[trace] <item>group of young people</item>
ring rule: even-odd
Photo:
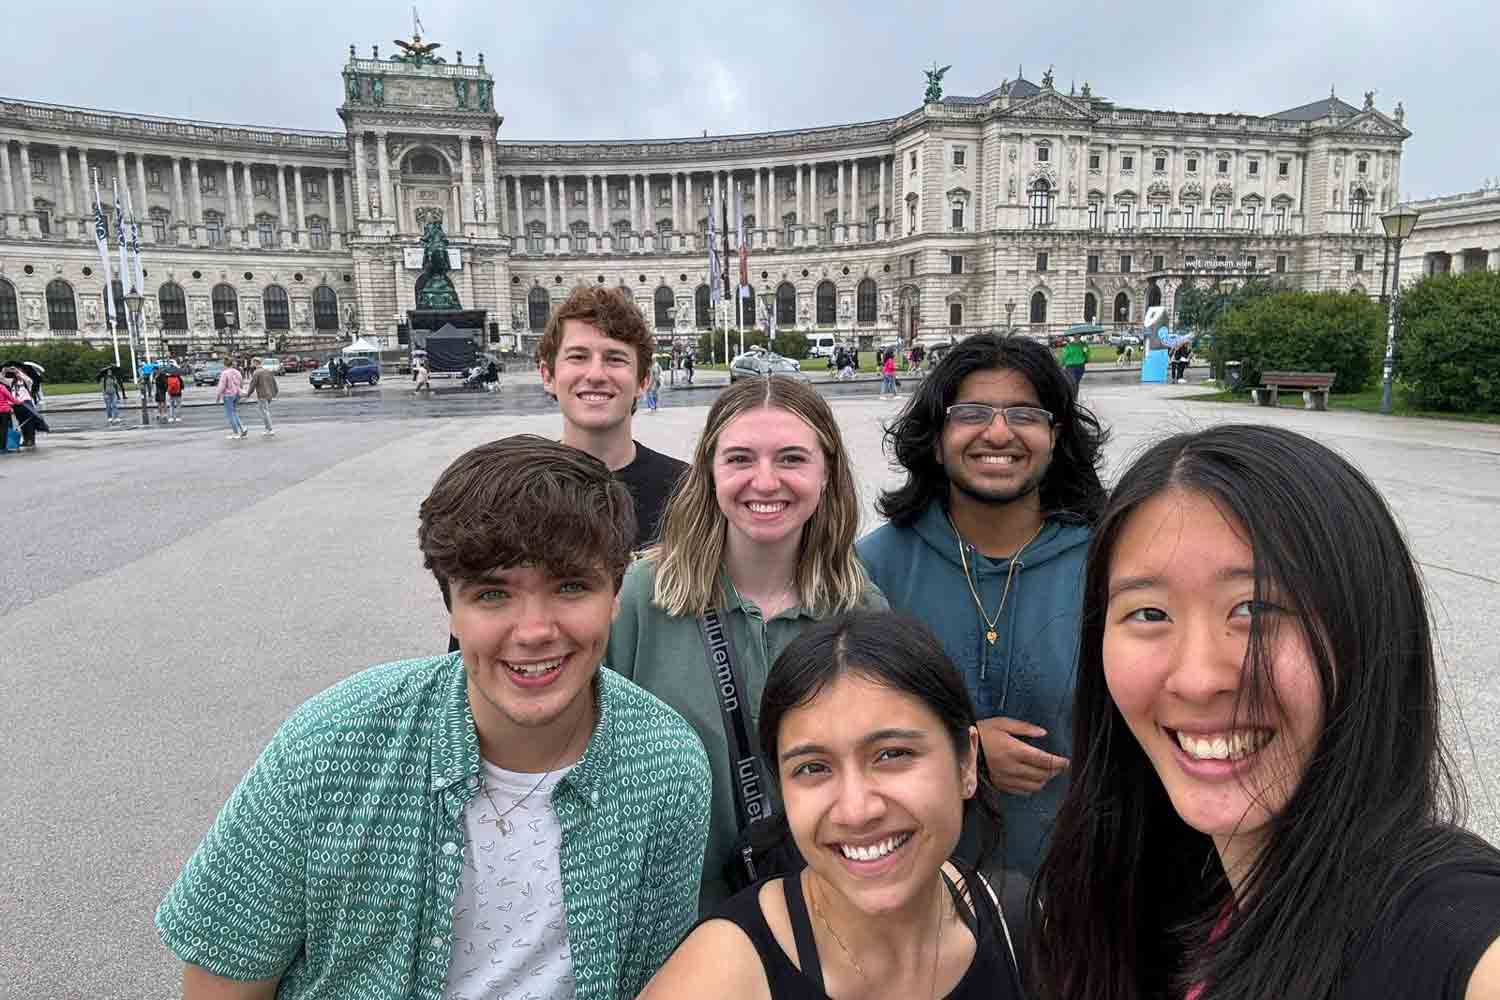
[[[633,441],[630,416],[650,383],[653,340],[632,302],[613,290],[584,288],[554,313],[540,346],[543,382],[563,410],[562,441],[518,434],[471,450],[444,470],[419,510],[418,544],[449,614],[450,654],[366,669],[309,701],[283,725],[229,799],[157,912],[157,929],[184,966],[185,997],[651,998],[1040,997],[1055,1000],[1500,996],[1500,853],[1462,829],[1461,797],[1442,740],[1433,646],[1421,580],[1395,520],[1371,483],[1324,445],[1276,428],[1228,426],[1167,438],[1144,451],[1106,492],[1098,473],[1105,433],[1047,347],[1023,338],[972,336],[949,350],[886,430],[903,482],[878,499],[886,523],[861,539],[853,464],[827,401],[804,382],[777,376],[737,382],[718,395],[686,465]]]

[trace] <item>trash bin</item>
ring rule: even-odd
[[[1241,384],[1241,362],[1237,361],[1230,361],[1225,363],[1224,368],[1224,388],[1234,391],[1239,389]]]

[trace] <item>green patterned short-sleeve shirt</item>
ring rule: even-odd
[[[459,653],[371,668],[311,699],[284,724],[236,789],[156,913],[156,925],[166,945],[181,959],[231,980],[262,980],[281,976],[278,1000],[348,997],[442,1000],[450,954],[453,903],[459,888],[464,851],[463,807],[479,790],[479,751]],[[570,949],[578,1000],[635,997],[694,921],[707,834],[711,781],[707,756],[692,729],[664,703],[608,669],[600,668],[598,724],[582,758],[556,787],[551,800],[562,829],[560,861]]]

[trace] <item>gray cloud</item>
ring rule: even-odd
[[[1114,4],[1066,2],[1027,6],[972,2],[910,7],[847,2],[665,3],[649,0],[617,5],[558,0],[528,5],[448,2],[420,5],[427,38],[473,62],[482,50],[497,79],[496,100],[506,139],[647,138],[796,128],[896,116],[920,104],[925,64],[952,63],[944,87],[949,94],[982,94],[1023,68],[1033,82],[1052,64],[1060,87],[1084,83],[1124,106],[1267,114],[1326,96],[1330,85],[1355,106],[1369,89],[1387,114],[1403,100],[1414,137],[1407,145],[1402,181],[1412,197],[1469,190],[1500,170],[1493,115],[1500,99],[1493,49],[1500,8],[1474,1],[1415,6],[1390,0],[1273,1],[1248,7],[1173,2],[1126,9]],[[86,2],[29,8],[25,28],[29,44],[10,49],[0,68],[0,95],[135,112],[336,131],[341,69],[351,42],[366,56],[373,42],[387,56],[410,31],[410,6],[395,2],[328,5],[272,0],[215,11],[203,4],[153,0]]]

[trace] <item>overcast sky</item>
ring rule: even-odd
[[[1500,4],[1475,0],[1287,0],[1223,4],[1160,2],[1147,5],[988,2],[908,3],[762,0],[754,3],[461,2],[420,3],[425,40],[443,43],[440,54],[473,62],[481,51],[495,77],[502,139],[651,138],[806,127],[897,116],[920,105],[925,65],[953,64],[943,83],[947,94],[978,95],[1023,71],[1035,83],[1051,63],[1060,89],[1089,80],[1095,93],[1129,106],[1209,112],[1270,113],[1336,93],[1358,107],[1367,89],[1387,115],[1403,100],[1413,138],[1406,144],[1402,194],[1414,198],[1472,190],[1500,172],[1500,74],[1495,67]],[[124,111],[287,127],[340,130],[341,73],[351,42],[364,57],[375,42],[390,56],[393,38],[410,38],[411,6],[389,0],[320,4],[290,0],[221,5],[161,0],[78,1],[26,7],[23,45],[13,40],[0,63],[0,96]]]

